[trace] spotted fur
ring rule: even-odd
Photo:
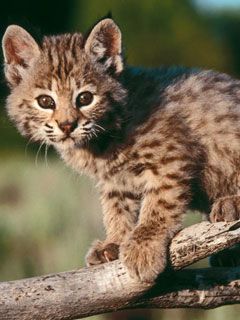
[[[10,117],[16,124],[20,132],[34,140],[54,146],[64,161],[78,172],[83,172],[95,178],[100,189],[104,223],[106,230],[106,240],[94,243],[86,258],[88,265],[102,263],[120,257],[132,275],[138,277],[143,281],[153,281],[166,266],[167,248],[172,237],[181,229],[183,215],[189,207],[208,214],[211,220],[216,221],[239,219],[240,205],[239,195],[240,181],[240,82],[225,74],[209,71],[176,67],[153,69],[136,68],[123,64],[120,30],[111,19],[105,19],[98,23],[87,37],[77,33],[43,38],[42,44],[38,44],[25,30],[17,26],[10,26],[4,35],[3,42],[6,78],[11,88],[11,93],[7,100],[7,109]],[[54,100],[57,107],[53,110],[43,110],[37,105],[36,98],[42,94],[49,94]],[[94,94],[92,105],[76,108],[76,97],[79,92],[88,90]],[[63,123],[71,124],[76,123],[71,132],[67,133],[60,129]]]

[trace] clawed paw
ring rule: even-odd
[[[120,249],[120,258],[127,268],[131,277],[137,278],[143,282],[153,283],[156,279],[159,274],[165,269],[166,265],[166,245],[158,241],[153,241],[153,240],[139,243],[136,241],[130,239],[122,245]]]
[[[99,241],[95,241],[92,246],[89,250],[86,256],[86,264],[87,266],[91,266],[100,264],[112,261],[118,259],[119,253],[119,245],[118,245],[114,243],[107,243]]]
[[[220,198],[214,202],[209,218],[211,222],[218,222],[222,221],[229,222],[234,221],[240,219],[240,197],[238,196],[227,196],[229,197],[224,197]]]

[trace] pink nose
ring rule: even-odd
[[[64,133],[67,135],[69,135],[77,126],[77,121],[71,122],[66,121],[61,123],[60,122],[59,127],[63,132]]]

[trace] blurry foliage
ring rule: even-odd
[[[224,53],[224,46],[214,38],[204,20],[195,9],[191,1],[186,0],[182,1],[172,0],[158,1],[160,0],[142,1],[135,0],[125,1],[121,1],[101,0],[101,6],[97,5],[97,0],[88,0],[87,3],[76,1],[79,7],[75,12],[74,26],[76,26],[76,30],[85,30],[91,26],[96,19],[104,15],[110,10],[120,27],[123,33],[123,38],[129,63],[150,66],[157,66],[161,64],[181,64],[191,66],[200,66],[210,68],[222,69],[227,63],[226,57]]]
[[[37,153],[37,146],[28,145],[29,154],[25,156],[26,142],[17,132],[13,125],[8,120],[3,106],[7,91],[2,75],[0,85],[0,176],[0,280],[19,278],[51,272],[61,271],[82,266],[84,255],[92,239],[103,236],[100,210],[96,191],[87,178],[77,176],[68,169],[50,152],[49,167],[44,164],[44,160],[40,158],[37,166],[32,155]],[[192,0],[114,0],[53,0],[49,1],[15,0],[10,1],[2,0],[0,4],[0,38],[8,24],[19,24],[31,32],[36,39],[40,40],[43,34],[50,34],[75,31],[86,32],[96,21],[111,11],[123,34],[124,48],[128,63],[137,65],[152,66],[179,64],[214,69],[240,77],[240,11],[229,12],[215,11],[207,12],[196,7]],[[152,319],[217,319],[237,319],[240,307],[225,307],[210,311],[194,310],[170,310],[154,311]],[[188,215],[187,224],[193,223],[200,219],[198,215]],[[207,260],[197,263],[198,267],[207,265]],[[105,319],[111,316],[102,316],[95,319]]]
[[[102,237],[101,216],[97,193],[87,178],[77,176],[70,171],[61,163],[51,158],[45,164],[43,159],[39,159],[36,164],[31,157],[25,156],[6,161],[1,158],[0,163],[0,280],[26,277],[49,272],[56,272],[79,267],[84,265],[84,255],[90,243],[94,237]]]
[[[219,42],[224,44],[225,52],[227,59],[227,65],[225,71],[230,73],[234,75],[239,78],[240,74],[240,14],[240,7],[239,10],[235,12],[228,11],[217,14],[211,14],[206,16],[205,18],[211,29],[215,37]]]

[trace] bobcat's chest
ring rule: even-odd
[[[100,173],[98,179],[102,185],[108,185],[112,188],[119,189],[127,191],[141,195],[144,193],[146,188],[149,183],[154,185],[154,180],[152,172],[144,162],[138,161],[138,162],[131,160],[129,161],[127,160],[120,163],[113,165],[113,163],[110,165],[102,165],[102,168],[100,168],[99,173]]]

